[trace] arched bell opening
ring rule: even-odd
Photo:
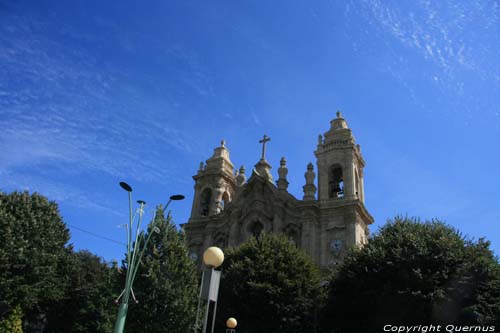
[[[204,189],[201,195],[200,204],[200,216],[205,217],[209,215],[210,211],[210,206],[212,198],[212,192],[210,188],[205,188],[207,189]]]
[[[230,197],[228,192],[227,191],[222,195],[221,206],[222,210],[226,208],[230,201]]]
[[[337,164],[330,166],[328,177],[329,177],[329,198],[343,198],[344,196],[344,188],[343,171],[341,166]]]

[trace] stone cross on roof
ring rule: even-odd
[[[258,142],[263,144],[262,151],[262,155],[261,159],[264,160],[265,160],[265,153],[266,143],[270,141],[271,140],[266,134],[265,136],[264,134],[263,139],[259,140],[260,141]]]

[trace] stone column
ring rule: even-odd
[[[345,163],[344,184],[344,198],[348,199],[352,199],[355,198],[355,193],[354,168],[354,164],[352,158],[351,158]]]

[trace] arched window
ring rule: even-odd
[[[224,192],[223,196],[222,197],[222,201],[221,203],[222,209],[225,209],[227,204],[231,201],[230,200],[228,192]]]
[[[300,246],[299,241],[299,234],[298,230],[296,226],[289,224],[285,230],[285,234],[289,241],[296,246]]]
[[[264,229],[264,226],[258,221],[257,221],[253,223],[250,228],[250,233],[257,239],[259,239]]]
[[[332,198],[342,198],[344,194],[344,190],[343,175],[342,168],[340,165],[336,164],[330,167],[329,172],[329,197]]]
[[[220,248],[223,249],[225,249],[227,246],[227,235],[222,233],[220,233],[216,235],[215,240],[215,245]]]
[[[211,205],[212,191],[208,188],[207,188],[202,192],[200,202],[200,215],[203,216],[207,216],[209,215],[210,203]]]

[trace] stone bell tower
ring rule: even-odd
[[[220,146],[214,149],[213,155],[205,163],[201,162],[198,172],[193,178],[195,181],[195,190],[191,215],[191,219],[206,218],[215,215],[221,212],[224,208],[232,199],[236,190],[236,180],[233,169],[233,165],[230,160],[229,156],[229,152],[225,145],[225,141],[223,139]]]
[[[323,136],[319,134],[317,149],[315,153],[317,160],[318,186],[318,200],[320,209],[321,241],[323,247],[321,259],[321,265],[330,266],[340,261],[348,247],[366,244],[369,234],[368,225],[373,223],[373,219],[364,206],[364,193],[363,170],[365,165],[360,148],[341,113],[337,111],[336,118],[330,122],[330,128]]]
[[[363,171],[365,163],[361,154],[360,146],[355,143],[355,139],[346,121],[338,111],[336,119],[332,120],[330,130],[325,133],[324,136],[319,135],[318,145],[315,154],[317,158],[318,170],[318,176],[319,200],[333,200],[341,198],[350,199],[357,199],[364,203],[364,192]]]

